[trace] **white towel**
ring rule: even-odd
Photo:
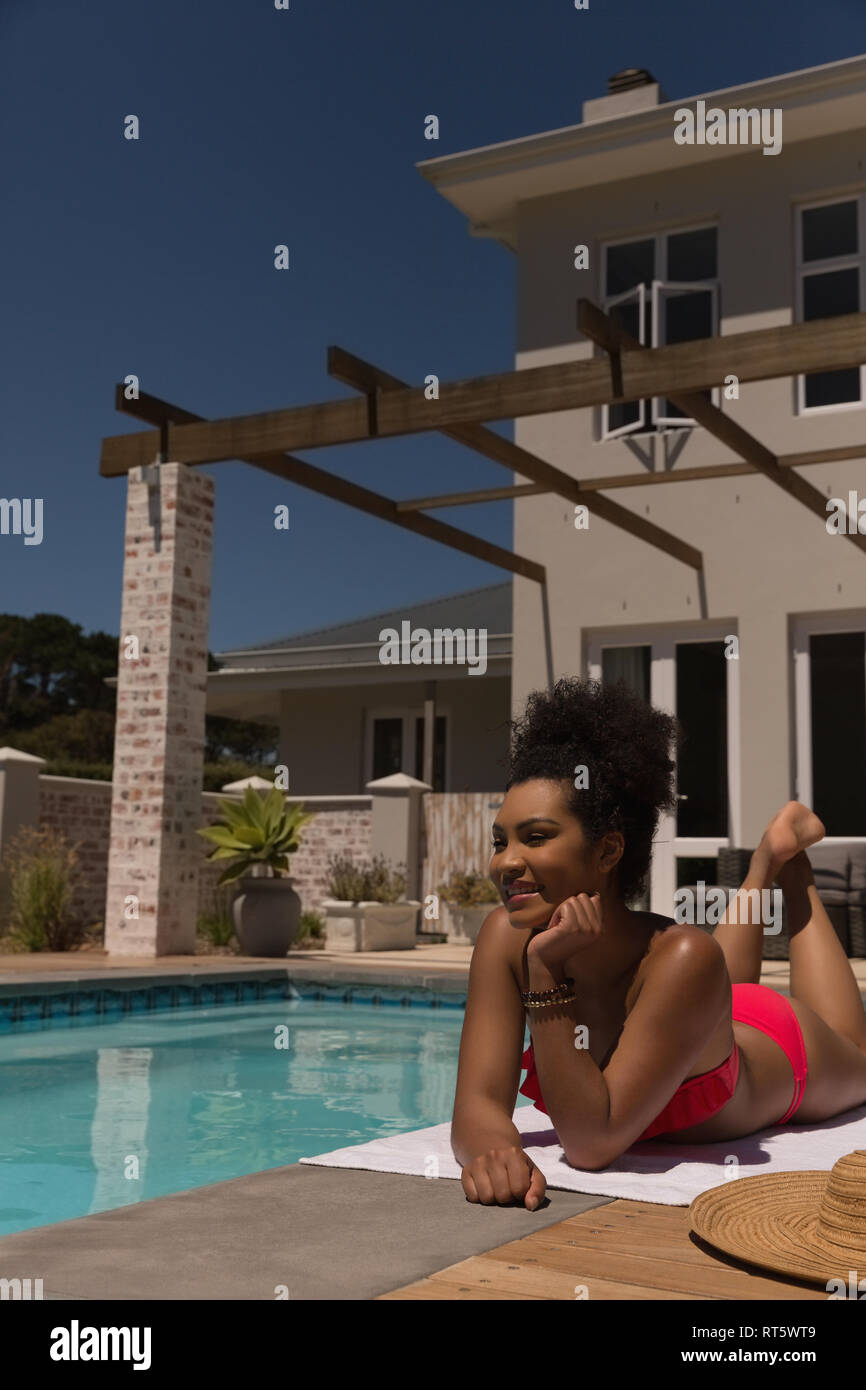
[[[855,1150],[866,1150],[866,1104],[820,1124],[774,1126],[743,1138],[713,1144],[691,1145],[656,1139],[634,1144],[619,1160],[602,1171],[577,1170],[566,1162],[558,1139],[545,1114],[531,1105],[515,1109],[513,1120],[524,1139],[524,1149],[544,1174],[549,1187],[589,1194],[687,1207],[698,1194],[733,1178],[790,1170],[830,1170],[839,1158]],[[450,1150],[450,1122],[298,1160],[312,1165],[457,1179],[462,1173]]]

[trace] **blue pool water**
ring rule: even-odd
[[[214,1007],[166,1009],[104,1022],[85,1018],[0,1033],[0,1234],[31,1228],[291,1163],[299,1158],[450,1120],[452,1112],[463,1011],[461,1007],[403,1008],[310,997]]]

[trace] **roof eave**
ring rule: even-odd
[[[742,146],[677,146],[672,137],[675,111],[701,100],[713,106],[783,107],[787,144],[862,127],[866,98],[866,54],[851,59],[660,104],[634,112],[515,139],[416,163],[420,173],[450,202],[468,218],[471,235],[494,238],[513,249],[517,248],[516,211],[520,202],[637,176],[704,163],[707,159],[743,156]]]

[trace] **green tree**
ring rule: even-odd
[[[22,751],[51,760],[70,759],[94,763],[111,763],[113,759],[115,715],[111,710],[81,709],[72,714],[57,715],[32,729],[16,731],[14,745]]]
[[[85,634],[82,627],[61,615],[41,613],[27,619],[13,614],[0,614],[0,740],[60,765],[68,775],[105,776],[113,761],[116,686],[106,684],[106,678],[117,678],[120,644],[119,637],[101,631]],[[277,758],[278,726],[218,716],[205,717],[205,761],[209,764],[228,764],[223,778],[218,767],[210,767],[206,779],[217,786],[257,769],[265,771]],[[207,670],[219,670],[219,662],[208,651]]]
[[[115,706],[115,692],[104,684],[105,677],[116,673],[118,642],[104,631],[85,635],[81,626],[58,614],[38,614],[30,619],[4,613],[0,617],[0,729],[21,731],[43,724],[56,715],[69,714],[83,708],[113,710]]]

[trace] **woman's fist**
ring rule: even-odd
[[[571,956],[581,949],[600,939],[603,932],[603,923],[600,895],[582,893],[565,900],[554,912],[546,929],[537,933],[530,942],[527,951],[529,957],[538,959],[547,965],[561,965]]]
[[[492,1149],[477,1156],[463,1167],[461,1181],[467,1200],[487,1205],[511,1205],[522,1201],[528,1210],[535,1210],[540,1204],[546,1192],[546,1181],[542,1171],[535,1166],[522,1148],[517,1145]]]

